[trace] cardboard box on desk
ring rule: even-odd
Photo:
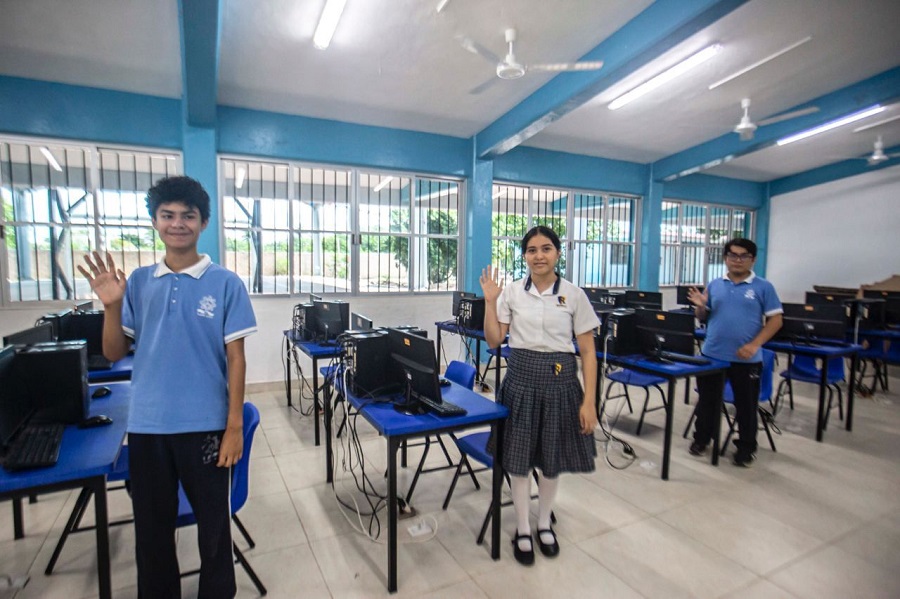
[[[17,387],[33,401],[37,411],[33,417],[36,420],[71,424],[80,422],[88,416],[90,401],[88,390],[87,365],[87,345],[85,341],[65,341],[41,343],[21,348],[17,351],[14,362],[14,369]]]

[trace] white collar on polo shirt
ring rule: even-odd
[[[561,276],[557,275],[552,290],[552,295],[558,295],[561,280]],[[524,287],[524,291],[529,291],[532,285],[532,280],[530,274],[526,280]]]
[[[181,274],[191,276],[192,278],[199,279],[209,267],[211,264],[211,259],[207,254],[202,254],[200,260],[194,265],[180,272],[172,271],[166,264],[164,259],[157,266],[154,276],[158,278],[167,274]]]

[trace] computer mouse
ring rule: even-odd
[[[112,392],[110,388],[106,386],[102,386],[93,391],[91,397],[96,399],[97,398],[102,398],[107,396],[111,394]]]
[[[83,420],[78,424],[78,428],[90,428],[112,424],[113,420],[109,417],[105,415],[95,415]]]
[[[439,377],[439,382],[440,386],[444,387],[452,385],[450,380],[443,377]]]

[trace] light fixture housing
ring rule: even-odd
[[[347,0],[327,0],[321,15],[313,37],[313,43],[316,48],[324,50],[329,46],[345,6]]]
[[[866,109],[834,120],[824,124],[798,133],[781,139],[777,140],[776,145],[781,146],[805,139],[813,136],[868,117],[882,112],[887,108],[880,105],[875,105]]]
[[[722,49],[722,44],[713,44],[694,54],[670,68],[611,101],[608,105],[609,110],[616,110],[668,82],[680,76],[713,57]]]

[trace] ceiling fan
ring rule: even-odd
[[[884,143],[881,135],[878,135],[874,144],[874,152],[866,158],[867,162],[869,166],[874,166],[894,158],[900,157],[900,153],[885,154],[884,149]]]
[[[757,124],[750,119],[749,113],[749,109],[751,102],[749,98],[744,98],[741,102],[741,107],[743,110],[743,114],[739,122],[732,131],[739,134],[741,141],[748,141],[753,139],[756,129],[760,126],[764,126],[815,113],[819,111],[818,107],[813,106],[773,116],[762,120]]]
[[[509,80],[521,78],[529,71],[553,71],[557,72],[572,71],[599,70],[603,65],[603,61],[589,61],[565,63],[527,64],[520,63],[515,56],[514,46],[517,36],[515,28],[505,29],[505,40],[508,45],[508,52],[503,59],[470,38],[458,35],[457,40],[463,48],[472,53],[480,56],[492,63],[495,67],[496,78]],[[492,78],[471,90],[470,94],[477,94],[482,92],[497,81]]]

